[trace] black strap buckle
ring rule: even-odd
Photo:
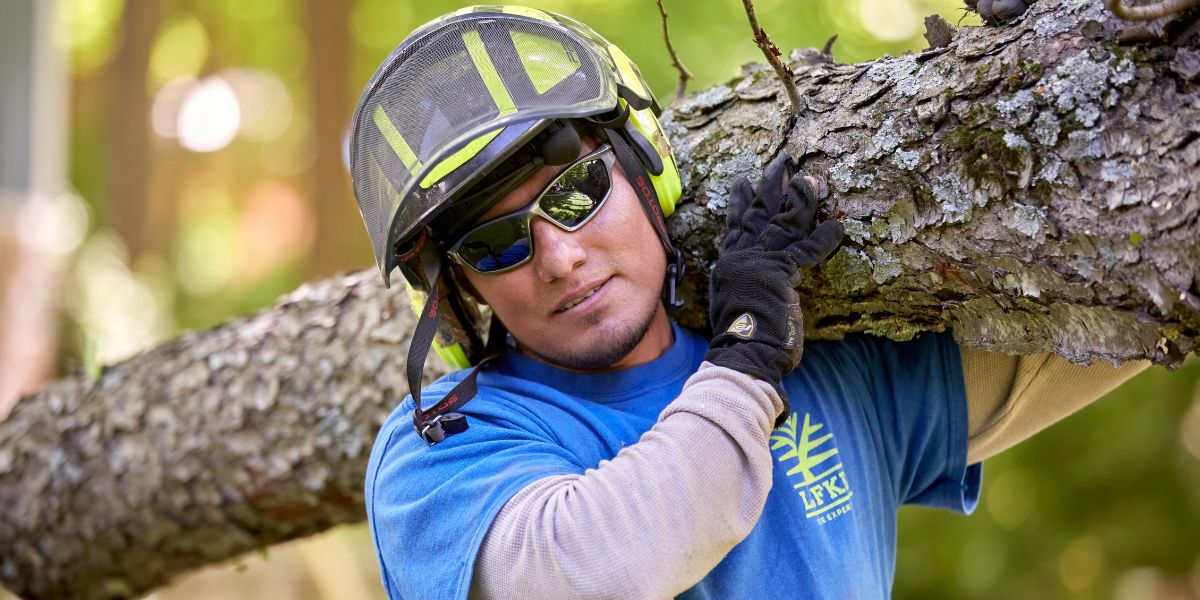
[[[428,445],[432,446],[450,436],[464,431],[469,427],[466,417],[459,413],[446,413],[435,417],[425,422],[418,432],[421,438],[426,441]]]

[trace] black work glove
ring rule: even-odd
[[[830,219],[813,228],[814,217],[820,200],[828,194],[817,178],[796,174],[793,160],[785,154],[768,165],[756,192],[743,176],[731,181],[728,208],[728,231],[710,277],[709,313],[714,336],[704,360],[759,378],[773,384],[786,405],[775,426],[779,426],[789,415],[788,400],[780,382],[782,377],[797,365],[802,355],[804,330],[798,295],[795,289],[800,268],[819,264],[838,247],[845,233],[839,220]]]

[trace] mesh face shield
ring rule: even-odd
[[[367,85],[355,114],[351,138],[351,171],[355,192],[385,283],[395,263],[393,245],[417,232],[459,194],[538,132],[548,119],[580,118],[604,113],[618,107],[618,97],[646,89],[624,56],[587,27],[557,15],[516,7],[471,7],[432,22],[410,35],[384,62]],[[636,85],[626,85],[626,71],[638,78]]]

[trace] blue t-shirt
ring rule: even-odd
[[[949,334],[926,334],[904,344],[858,334],[837,342],[808,342],[800,366],[783,380],[793,411],[787,423],[772,433],[773,485],[758,524],[704,579],[680,597],[689,599],[826,597],[871,598],[888,597],[893,577],[897,510],[901,504],[914,503],[970,513],[978,497],[981,467],[966,465],[967,425],[965,394],[958,348]],[[675,344],[656,361],[614,373],[582,374],[561,371],[511,350],[479,372],[479,394],[464,407],[470,429],[429,448],[413,431],[409,397],[391,415],[378,434],[368,467],[365,486],[366,507],[386,590],[391,599],[466,598],[475,558],[485,535],[501,507],[524,486],[547,476],[583,473],[641,438],[701,364],[708,341],[675,325]],[[442,378],[423,393],[430,399],[443,397],[467,372],[459,371]]]

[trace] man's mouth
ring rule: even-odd
[[[588,291],[588,292],[582,296],[576,299],[569,302],[560,309],[560,312],[567,310],[577,305],[582,302],[586,299],[594,294],[600,288],[598,287]]]
[[[586,301],[598,292],[608,282],[606,280],[593,285],[582,293],[562,304],[554,311],[556,314],[565,312]]]

